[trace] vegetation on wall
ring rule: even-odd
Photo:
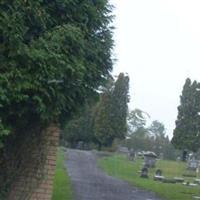
[[[61,0],[54,0],[28,1],[20,0],[12,1],[2,0],[0,3],[0,42],[1,40],[0,53],[1,64],[0,71],[0,136],[1,146],[4,137],[14,130],[26,127],[30,123],[34,121],[45,124],[53,120],[68,118],[78,105],[82,103],[88,95],[94,93],[99,86],[108,76],[112,68],[111,50],[113,45],[112,36],[112,27],[109,25],[112,20],[111,12],[112,8],[109,4],[107,0],[92,1],[88,0],[81,1]]]
[[[45,149],[41,149],[41,152],[44,156],[32,159],[31,155],[34,151],[34,146],[36,140],[39,145],[41,132],[52,122],[58,122],[62,124],[71,117],[72,113],[84,104],[85,100],[96,94],[96,90],[110,77],[110,72],[112,69],[112,63],[111,52],[113,44],[112,35],[112,28],[110,24],[113,18],[111,13],[112,9],[107,0],[100,0],[96,1],[86,0],[42,0],[38,1],[32,0],[2,0],[0,3],[0,58],[1,62],[0,71],[0,174],[0,198],[3,199],[8,192],[13,182],[22,171],[20,169],[24,167],[32,161],[36,163],[35,168],[36,171],[44,166],[37,163],[44,163],[46,153]],[[38,160],[43,157],[42,161]]]

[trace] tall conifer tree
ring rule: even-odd
[[[121,138],[121,139],[125,137],[127,130],[127,122],[128,106],[129,98],[128,94],[129,90],[129,77],[123,73],[120,73],[115,83],[113,92],[111,98],[111,109],[110,113],[111,117],[111,124],[113,131],[114,131],[117,138]]]
[[[95,112],[96,112],[94,123],[94,134],[96,142],[99,146],[99,149],[101,149],[101,146],[111,146],[114,139],[116,137],[113,129],[111,125],[112,121],[111,120],[110,110],[111,106],[111,96],[109,92],[105,92],[107,93],[103,93],[101,96],[100,102],[97,104]]]
[[[193,82],[188,78],[185,83],[180,100],[180,105],[178,108],[178,116],[176,121],[176,125],[173,136],[172,143],[176,148],[183,150],[189,150],[195,152],[200,148],[200,84],[195,81]]]
[[[109,87],[107,91],[105,91],[101,96],[101,100],[97,106],[94,129],[95,136],[100,145],[110,146],[115,138],[119,138],[121,139],[125,137],[127,129],[127,118],[128,104],[127,106],[129,99],[128,95],[129,85],[129,78],[128,76],[123,74],[124,73],[120,73],[113,87]]]

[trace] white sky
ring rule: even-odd
[[[130,77],[130,94],[131,98],[130,109],[139,108],[150,114],[152,120],[158,120],[164,123],[167,130],[167,134],[172,138],[172,133],[175,126],[175,122],[177,115],[177,107],[179,104],[179,97],[181,93],[184,82],[187,77],[200,81],[200,0],[110,0],[116,7],[114,13],[116,16],[114,24],[116,28],[114,37],[115,43],[115,57],[119,60],[115,63],[113,74],[117,75],[120,72],[127,72]]]

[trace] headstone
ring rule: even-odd
[[[135,151],[132,149],[131,149],[128,154],[128,157],[130,161],[134,161],[135,157]]]
[[[174,179],[170,178],[164,178],[162,182],[165,183],[170,183],[175,184],[176,182]]]
[[[188,170],[182,175],[185,177],[196,177],[196,172],[192,170]]]
[[[194,182],[195,184],[199,184],[200,186],[200,179],[195,179]]]
[[[198,184],[192,183],[191,183],[188,185],[194,187],[198,186]]]
[[[193,200],[194,199],[200,200],[200,196],[193,196]]]
[[[155,173],[156,176],[162,176],[162,170],[161,169],[157,169]]]
[[[161,181],[166,177],[162,176],[162,170],[161,169],[157,169],[154,176],[154,180],[157,181]]]
[[[199,161],[194,159],[192,159],[188,161],[188,168],[186,169],[196,171],[198,169],[199,165]]]
[[[145,153],[144,154],[144,166],[147,167],[151,167],[149,168],[155,167],[157,155],[153,152],[147,152]]]
[[[162,176],[155,175],[154,178],[155,181],[162,181],[166,178],[163,176]]]
[[[174,177],[174,179],[176,182],[177,183],[183,183],[184,181],[184,179],[180,177]]]
[[[143,167],[141,171],[141,173],[140,177],[144,178],[148,178],[148,168],[147,167]]]
[[[181,157],[179,155],[176,159],[177,162],[180,162],[181,161]]]
[[[186,172],[182,175],[184,176],[191,177],[196,177],[198,173],[199,167],[199,161],[194,159],[193,157],[192,159],[190,159],[188,160]]]
[[[162,153],[160,153],[159,157],[162,161],[164,158],[164,154]]]
[[[187,159],[187,152],[188,151],[184,150],[182,156],[182,161],[186,161]]]
[[[136,155],[138,158],[143,158],[144,154],[144,152],[137,152]]]
[[[129,153],[129,151],[127,147],[120,146],[118,149],[119,154],[120,153],[127,154]]]

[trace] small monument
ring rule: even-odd
[[[199,161],[194,159],[194,158],[188,161],[188,165],[187,169],[190,170],[196,171],[198,169],[199,165]]]
[[[161,169],[157,169],[154,176],[154,180],[157,181],[161,181],[166,177],[162,176],[162,170]]]
[[[153,152],[147,151],[149,152],[145,152],[144,155],[144,166],[146,167],[150,167],[151,168],[155,167],[157,155]]]
[[[131,148],[128,154],[128,158],[130,161],[134,161],[135,157],[135,151],[132,149]]]
[[[179,155],[176,159],[177,162],[180,162],[181,161],[181,157]]]
[[[161,169],[157,169],[155,173],[155,175],[160,176],[162,176],[162,170]]]
[[[174,179],[176,182],[177,183],[183,183],[184,182],[184,178],[180,177],[174,177]]]
[[[187,156],[188,152],[185,150],[184,149],[182,156],[182,161],[186,161],[187,159],[187,158],[188,154]]]
[[[187,165],[187,169],[185,173],[184,172],[183,176],[193,177],[196,177],[198,173],[199,169],[199,161],[197,160],[193,157],[189,159],[188,160]]]
[[[128,148],[123,146],[119,146],[118,148],[118,152],[124,154],[128,154],[129,152]]]
[[[194,183],[200,185],[200,179],[196,179],[195,178]]]
[[[162,153],[160,153],[159,157],[162,161],[164,158],[164,154]]]
[[[148,178],[148,168],[147,167],[143,167],[141,171],[141,173],[140,177],[143,178]]]

